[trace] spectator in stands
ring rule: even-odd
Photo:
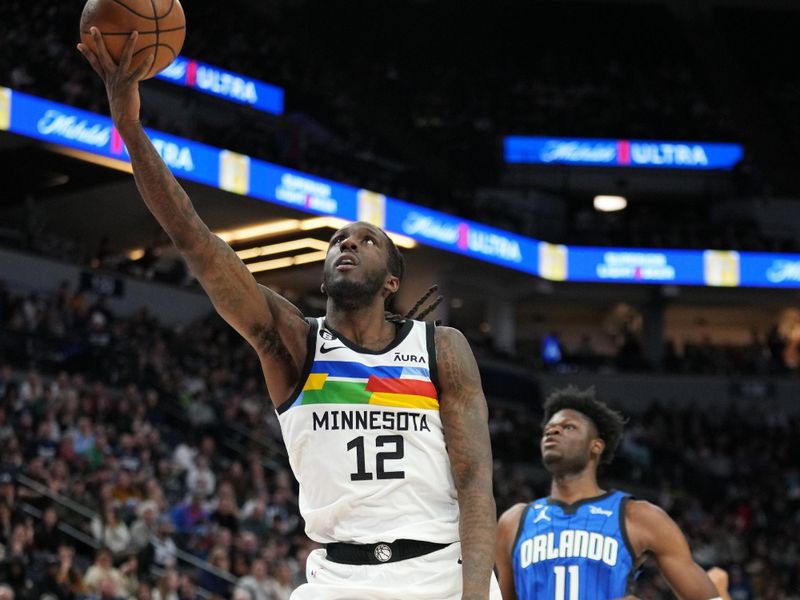
[[[220,527],[223,527],[231,531],[234,535],[238,533],[240,525],[238,511],[235,504],[235,499],[232,486],[226,483],[221,484],[216,508],[210,517],[211,522]]]
[[[204,506],[205,492],[198,491],[189,497],[188,501],[174,507],[171,511],[171,516],[175,527],[175,531],[178,536],[184,537],[190,535],[197,526],[205,526],[209,520],[209,514]]]
[[[10,557],[7,557],[0,566],[0,581],[3,581],[11,591],[11,598],[17,597],[20,600],[26,599],[33,589],[33,581],[28,575],[29,562],[25,555],[15,554]]]
[[[135,510],[137,505],[143,498],[142,492],[134,482],[132,473],[128,468],[123,466],[118,472],[116,482],[112,488],[111,495],[115,506],[119,507],[126,514],[132,514]],[[130,436],[122,436],[130,439]]]
[[[293,572],[287,560],[281,560],[277,562],[275,569],[274,596],[275,600],[290,600],[291,593],[294,588],[292,583],[293,577]]]
[[[205,499],[215,492],[216,484],[216,478],[209,466],[209,460],[204,454],[198,454],[194,459],[192,466],[187,470],[186,479],[186,488],[191,495],[197,495]]]
[[[34,546],[36,551],[50,554],[54,556],[63,540],[63,535],[59,527],[59,519],[55,506],[49,505],[43,511],[41,520],[34,529]]]
[[[184,574],[181,578],[179,590],[179,600],[198,600],[199,598],[196,580],[191,576]]]
[[[119,555],[126,551],[130,543],[130,533],[126,524],[121,520],[118,509],[109,502],[104,505],[102,509],[102,515],[93,519],[91,525],[91,532],[95,539],[107,548],[115,555]]]
[[[109,575],[103,578],[99,583],[95,592],[89,594],[86,600],[125,600],[129,597],[123,592],[121,592],[119,587],[115,578]]]
[[[168,515],[163,515],[158,518],[157,528],[155,536],[151,536],[147,545],[144,549],[140,551],[139,557],[145,570],[149,571],[152,566],[162,569],[174,567],[177,562],[177,553],[178,547],[172,536],[173,528],[172,521]]]
[[[266,492],[261,495],[249,501],[245,505],[241,513],[243,517],[240,529],[254,533],[258,538],[265,538],[269,531],[269,524],[267,518],[267,505]]]
[[[3,582],[0,586],[0,600],[15,600],[14,590],[8,585]]]
[[[158,516],[158,504],[153,500],[147,500],[138,504],[137,511],[138,518],[132,524],[130,530],[131,539],[130,544],[130,548],[134,551],[138,552],[145,548],[150,542],[151,537],[156,535]]]
[[[125,578],[114,565],[114,556],[108,548],[101,546],[95,554],[94,563],[86,570],[83,579],[87,591],[92,594],[99,595],[101,587],[104,581],[111,581],[114,585],[114,596],[121,596],[125,594]]]
[[[56,580],[60,588],[62,597],[70,599],[85,593],[86,589],[82,574],[74,563],[75,555],[75,550],[73,546],[65,543],[59,546],[57,555],[58,565]]]
[[[265,560],[261,558],[254,558],[251,563],[249,574],[239,579],[236,584],[236,590],[243,589],[249,592],[253,600],[275,600],[274,593],[274,583],[268,574],[267,564]]]
[[[178,574],[174,568],[167,568],[161,575],[158,580],[152,591],[152,596],[153,600],[179,600],[179,596],[178,591],[180,587],[180,579]]]
[[[223,597],[227,597],[230,593],[231,589],[232,577],[229,575],[230,571],[230,559],[225,549],[217,546],[212,549],[208,558],[208,562],[215,568],[215,572],[207,571],[201,571],[198,581],[198,586],[205,589],[213,594],[217,594]]]
[[[95,447],[95,435],[92,429],[92,423],[89,417],[83,415],[78,422],[78,430],[72,433],[73,441],[73,445],[75,452],[79,455],[86,455]]]

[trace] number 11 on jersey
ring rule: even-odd
[[[579,600],[579,565],[571,565],[567,567],[563,566],[554,566],[555,584],[555,600],[566,600],[565,594],[566,582],[566,575],[569,574],[569,600]]]

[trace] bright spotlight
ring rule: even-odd
[[[599,195],[594,198],[593,203],[595,210],[603,212],[613,212],[625,209],[627,205],[627,201],[625,197],[612,195]]]

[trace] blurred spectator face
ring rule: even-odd
[[[226,497],[220,497],[217,510],[222,514],[231,514],[233,511],[233,507],[232,503],[230,499]]]
[[[44,525],[49,528],[51,528],[55,526],[57,522],[58,518],[55,508],[49,507],[45,509],[42,517]]]
[[[151,528],[155,525],[157,516],[156,505],[153,501],[145,501],[140,505],[139,510],[140,516],[145,523]]]
[[[112,568],[113,564],[113,560],[112,553],[106,549],[100,549],[96,556],[95,563],[100,567],[104,569],[108,569]]]
[[[103,518],[106,523],[111,524],[116,524],[117,520],[116,512],[113,506],[109,505],[106,505],[103,510]]]
[[[277,566],[276,571],[276,578],[281,584],[286,585],[290,585],[292,578],[292,573],[288,563],[284,561],[280,561]]]
[[[258,549],[258,541],[257,537],[253,532],[246,531],[241,534],[241,547],[243,551],[249,556],[253,556],[257,553]]]
[[[259,580],[266,578],[267,574],[267,569],[266,562],[262,559],[255,559],[252,563],[251,569],[251,573],[253,577]]]
[[[0,474],[0,498],[4,499],[9,505],[13,505],[16,494],[16,491],[13,478],[10,473]]]
[[[168,517],[164,516],[159,519],[158,524],[158,534],[162,539],[168,537],[172,532],[172,523]]]
[[[60,563],[65,564],[69,564],[71,565],[74,558],[74,550],[71,546],[65,545],[60,545],[58,549],[58,558]]]
[[[224,548],[216,547],[212,550],[209,558],[209,562],[213,565],[222,570],[226,571],[230,571],[230,561],[227,552]]]
[[[150,587],[144,583],[140,583],[140,584],[137,590],[136,596],[136,600],[151,600],[152,596]]]
[[[216,545],[226,548],[230,548],[232,544],[233,539],[231,531],[227,528],[222,527],[218,529],[216,537]]]
[[[83,479],[79,477],[72,480],[71,485],[70,492],[73,498],[79,498],[83,496],[86,490],[85,483]]]
[[[197,592],[197,587],[194,581],[187,575],[182,575],[180,583],[180,596],[183,598],[188,598],[195,599]]]
[[[13,590],[9,586],[4,584],[0,584],[0,600],[14,600],[14,594]]]
[[[132,481],[130,473],[126,469],[122,469],[119,473],[118,477],[117,482],[118,487],[123,488],[128,488],[132,485]]]
[[[201,443],[201,448],[200,450],[201,454],[207,457],[214,455],[216,445],[214,439],[210,436],[204,436]],[[206,460],[205,465],[207,468],[208,464]]]

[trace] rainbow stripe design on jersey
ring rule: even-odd
[[[431,410],[439,410],[438,394],[431,380],[428,368],[422,367],[394,366],[369,366],[358,362],[340,361],[314,361],[302,391],[291,407],[314,404],[343,404],[372,405]]]

